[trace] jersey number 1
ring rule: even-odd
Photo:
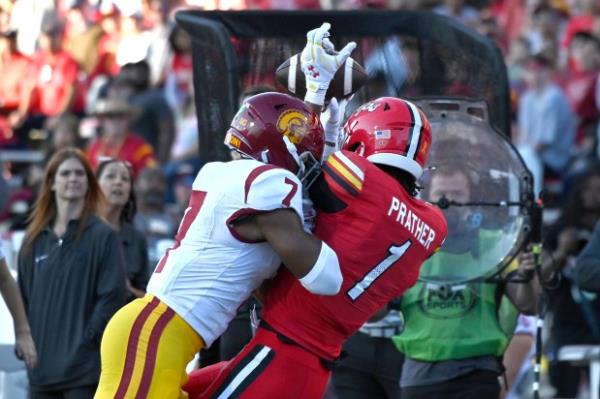
[[[369,272],[365,274],[363,278],[347,291],[347,295],[355,302],[373,283],[378,278],[389,268],[403,256],[412,244],[413,243],[409,240],[399,246],[392,245],[388,249],[389,255],[379,263],[372,268]]]

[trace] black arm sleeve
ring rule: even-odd
[[[315,209],[328,213],[332,213],[339,212],[346,208],[347,204],[340,199],[332,192],[325,179],[324,174],[321,174],[311,186],[309,189],[309,194],[311,201],[313,201]]]

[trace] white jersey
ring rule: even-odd
[[[256,213],[283,208],[292,208],[302,221],[302,187],[297,177],[289,171],[253,160],[238,160],[224,163],[216,162],[206,164],[199,172],[193,184],[190,203],[184,214],[175,239],[176,243],[163,256],[150,279],[147,290],[165,303],[194,328],[208,346],[223,333],[239,307],[262,282],[274,274],[282,261],[267,242],[245,242],[231,227],[232,222]]]

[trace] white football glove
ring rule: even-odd
[[[344,140],[344,133],[341,127],[345,113],[345,109],[348,102],[345,98],[339,103],[335,97],[330,100],[330,102],[325,111],[321,113],[320,119],[324,128],[325,144],[322,160],[323,163],[329,156],[331,154],[339,150]]]
[[[301,54],[301,67],[305,76],[307,89],[304,101],[320,106],[324,104],[325,96],[330,83],[339,67],[344,63],[356,46],[356,42],[349,42],[344,48],[337,52],[329,39],[330,33],[329,34],[330,24],[324,22],[322,26],[307,33],[307,43]]]

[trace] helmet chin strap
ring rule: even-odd
[[[295,175],[299,178],[303,185],[304,189],[308,189],[320,174],[320,164],[311,153],[307,151],[299,155],[296,146],[291,142],[287,136],[283,136],[283,139],[286,144],[286,148],[297,164],[298,166],[298,171]]]
[[[268,154],[269,150],[265,150],[260,153],[260,161],[267,164],[269,163],[269,159]]]

